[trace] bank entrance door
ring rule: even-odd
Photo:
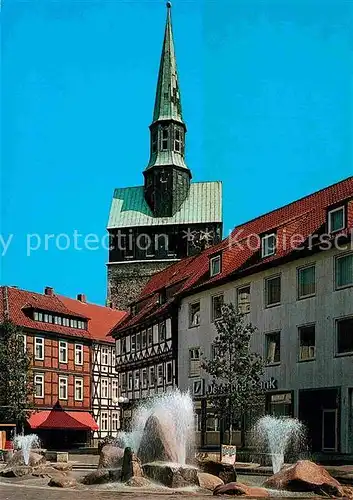
[[[339,451],[340,404],[340,393],[339,389],[334,388],[330,389],[306,390],[299,391],[299,419],[306,425],[309,448],[314,452],[335,452]]]

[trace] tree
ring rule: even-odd
[[[22,427],[26,421],[30,410],[33,406],[32,402],[33,388],[31,369],[31,358],[25,350],[24,341],[24,335],[21,329],[11,322],[6,320],[0,327],[0,421],[15,423],[19,426]]]
[[[222,315],[215,323],[217,334],[213,344],[213,355],[211,360],[204,359],[202,365],[204,369],[212,378],[212,393],[211,404],[223,422],[225,416],[229,433],[229,445],[231,441],[234,420],[242,420],[248,410],[261,402],[263,393],[260,382],[263,371],[263,362],[261,356],[251,351],[250,343],[252,335],[256,332],[256,328],[249,324],[245,324],[245,316],[237,313],[233,304],[223,304],[222,309]]]

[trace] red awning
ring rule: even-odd
[[[29,426],[33,429],[61,429],[84,430],[98,430],[99,428],[92,416],[88,412],[78,411],[52,410],[44,410],[32,414],[28,420]]]

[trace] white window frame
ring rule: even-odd
[[[34,340],[34,354],[35,360],[44,360],[44,356],[45,342],[43,337],[38,337],[36,336]],[[37,347],[41,348],[41,356],[38,356],[37,353]]]
[[[162,363],[161,363],[157,365],[157,387],[159,387],[163,386],[164,382],[164,367]],[[162,373],[161,378],[159,374],[159,373],[161,368]]]
[[[66,376],[59,376],[58,384],[59,388],[59,400],[68,400],[68,377]],[[61,392],[62,382],[64,382],[66,383],[62,386],[64,387],[66,392],[65,397],[61,397]]]
[[[218,255],[211,258],[210,259],[210,264],[209,262],[210,268],[210,277],[213,277],[221,273],[221,255]],[[218,264],[218,271],[216,270],[215,272],[214,267],[215,264]]]
[[[74,397],[75,401],[83,401],[84,383],[83,378],[81,377],[75,377],[75,392]],[[80,397],[77,397],[77,389],[81,390]]]
[[[35,373],[34,376],[34,388],[36,392],[37,379],[39,382],[40,380],[41,390],[41,395],[37,395],[35,391],[35,393],[34,395],[36,399],[44,399],[45,387],[45,381],[44,374],[40,373]]]
[[[75,344],[75,365],[81,366],[82,364],[83,366],[83,345],[81,344]],[[81,361],[78,360],[78,358],[79,353],[81,357]]]
[[[148,375],[149,385],[151,387],[155,387],[156,385],[156,371],[155,366],[150,366],[148,371]],[[153,376],[150,375],[153,373]]]
[[[109,427],[109,416],[107,411],[102,411],[100,416],[101,424],[101,428],[100,430],[104,432],[107,432]]]
[[[276,254],[277,244],[277,238],[276,233],[270,233],[261,237],[261,258],[264,258],[269,257]],[[265,252],[266,248],[265,241],[267,244],[267,242],[270,238],[274,238],[274,245],[271,252],[267,251],[268,252]]]
[[[102,347],[101,350],[101,362],[102,366],[108,366],[109,364],[109,351],[108,347]]]
[[[111,386],[112,388],[112,400],[117,400],[119,396],[119,380],[117,379],[113,379],[112,382]]]
[[[109,379],[107,378],[102,378],[101,381],[101,391],[100,391],[102,400],[103,399],[108,399],[109,397]]]
[[[344,205],[328,211],[328,230],[329,234],[336,233],[334,232],[342,231],[346,226],[345,222],[346,218],[346,208]],[[341,211],[343,212],[343,226],[337,229],[333,230],[332,227],[331,215],[340,211]]]
[[[195,377],[199,378],[201,375],[201,353],[200,346],[189,347],[188,364],[188,374],[189,378],[195,378]],[[192,356],[194,355],[197,350],[198,352],[198,358]]]
[[[141,373],[142,377],[141,378],[141,385],[143,389],[146,389],[148,384],[148,379],[149,375],[148,370],[145,366],[145,368],[142,368]],[[144,378],[144,374],[145,372],[146,376]]]
[[[133,371],[132,373],[131,371],[127,373],[127,389],[128,391],[132,391],[133,389]]]
[[[59,341],[59,363],[63,364],[67,364],[68,362],[68,342],[64,341]],[[65,353],[65,356],[61,355]]]
[[[118,431],[119,429],[119,412],[117,411],[113,411],[111,415],[111,431],[114,432]]]
[[[27,336],[24,334],[22,334],[23,344],[24,352],[28,351],[27,350]]]
[[[140,370],[138,369],[133,371],[133,390],[135,391],[139,391],[140,387]]]

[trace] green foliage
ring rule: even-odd
[[[251,324],[245,324],[245,316],[238,314],[233,304],[224,304],[222,308],[222,317],[215,323],[217,335],[213,343],[213,356],[211,360],[204,359],[202,365],[204,369],[212,378],[212,396],[210,400],[215,410],[220,417],[226,418],[226,423],[229,429],[232,429],[233,422],[238,421],[252,408],[257,407],[262,400],[263,394],[260,383],[263,372],[263,362],[261,356],[251,351],[250,343],[252,335],[257,331]]]
[[[16,423],[19,427],[24,424],[28,416],[29,411],[33,405],[32,404],[33,386],[31,368],[31,359],[24,348],[24,335],[21,329],[9,321],[5,321],[0,327],[0,422]]]

